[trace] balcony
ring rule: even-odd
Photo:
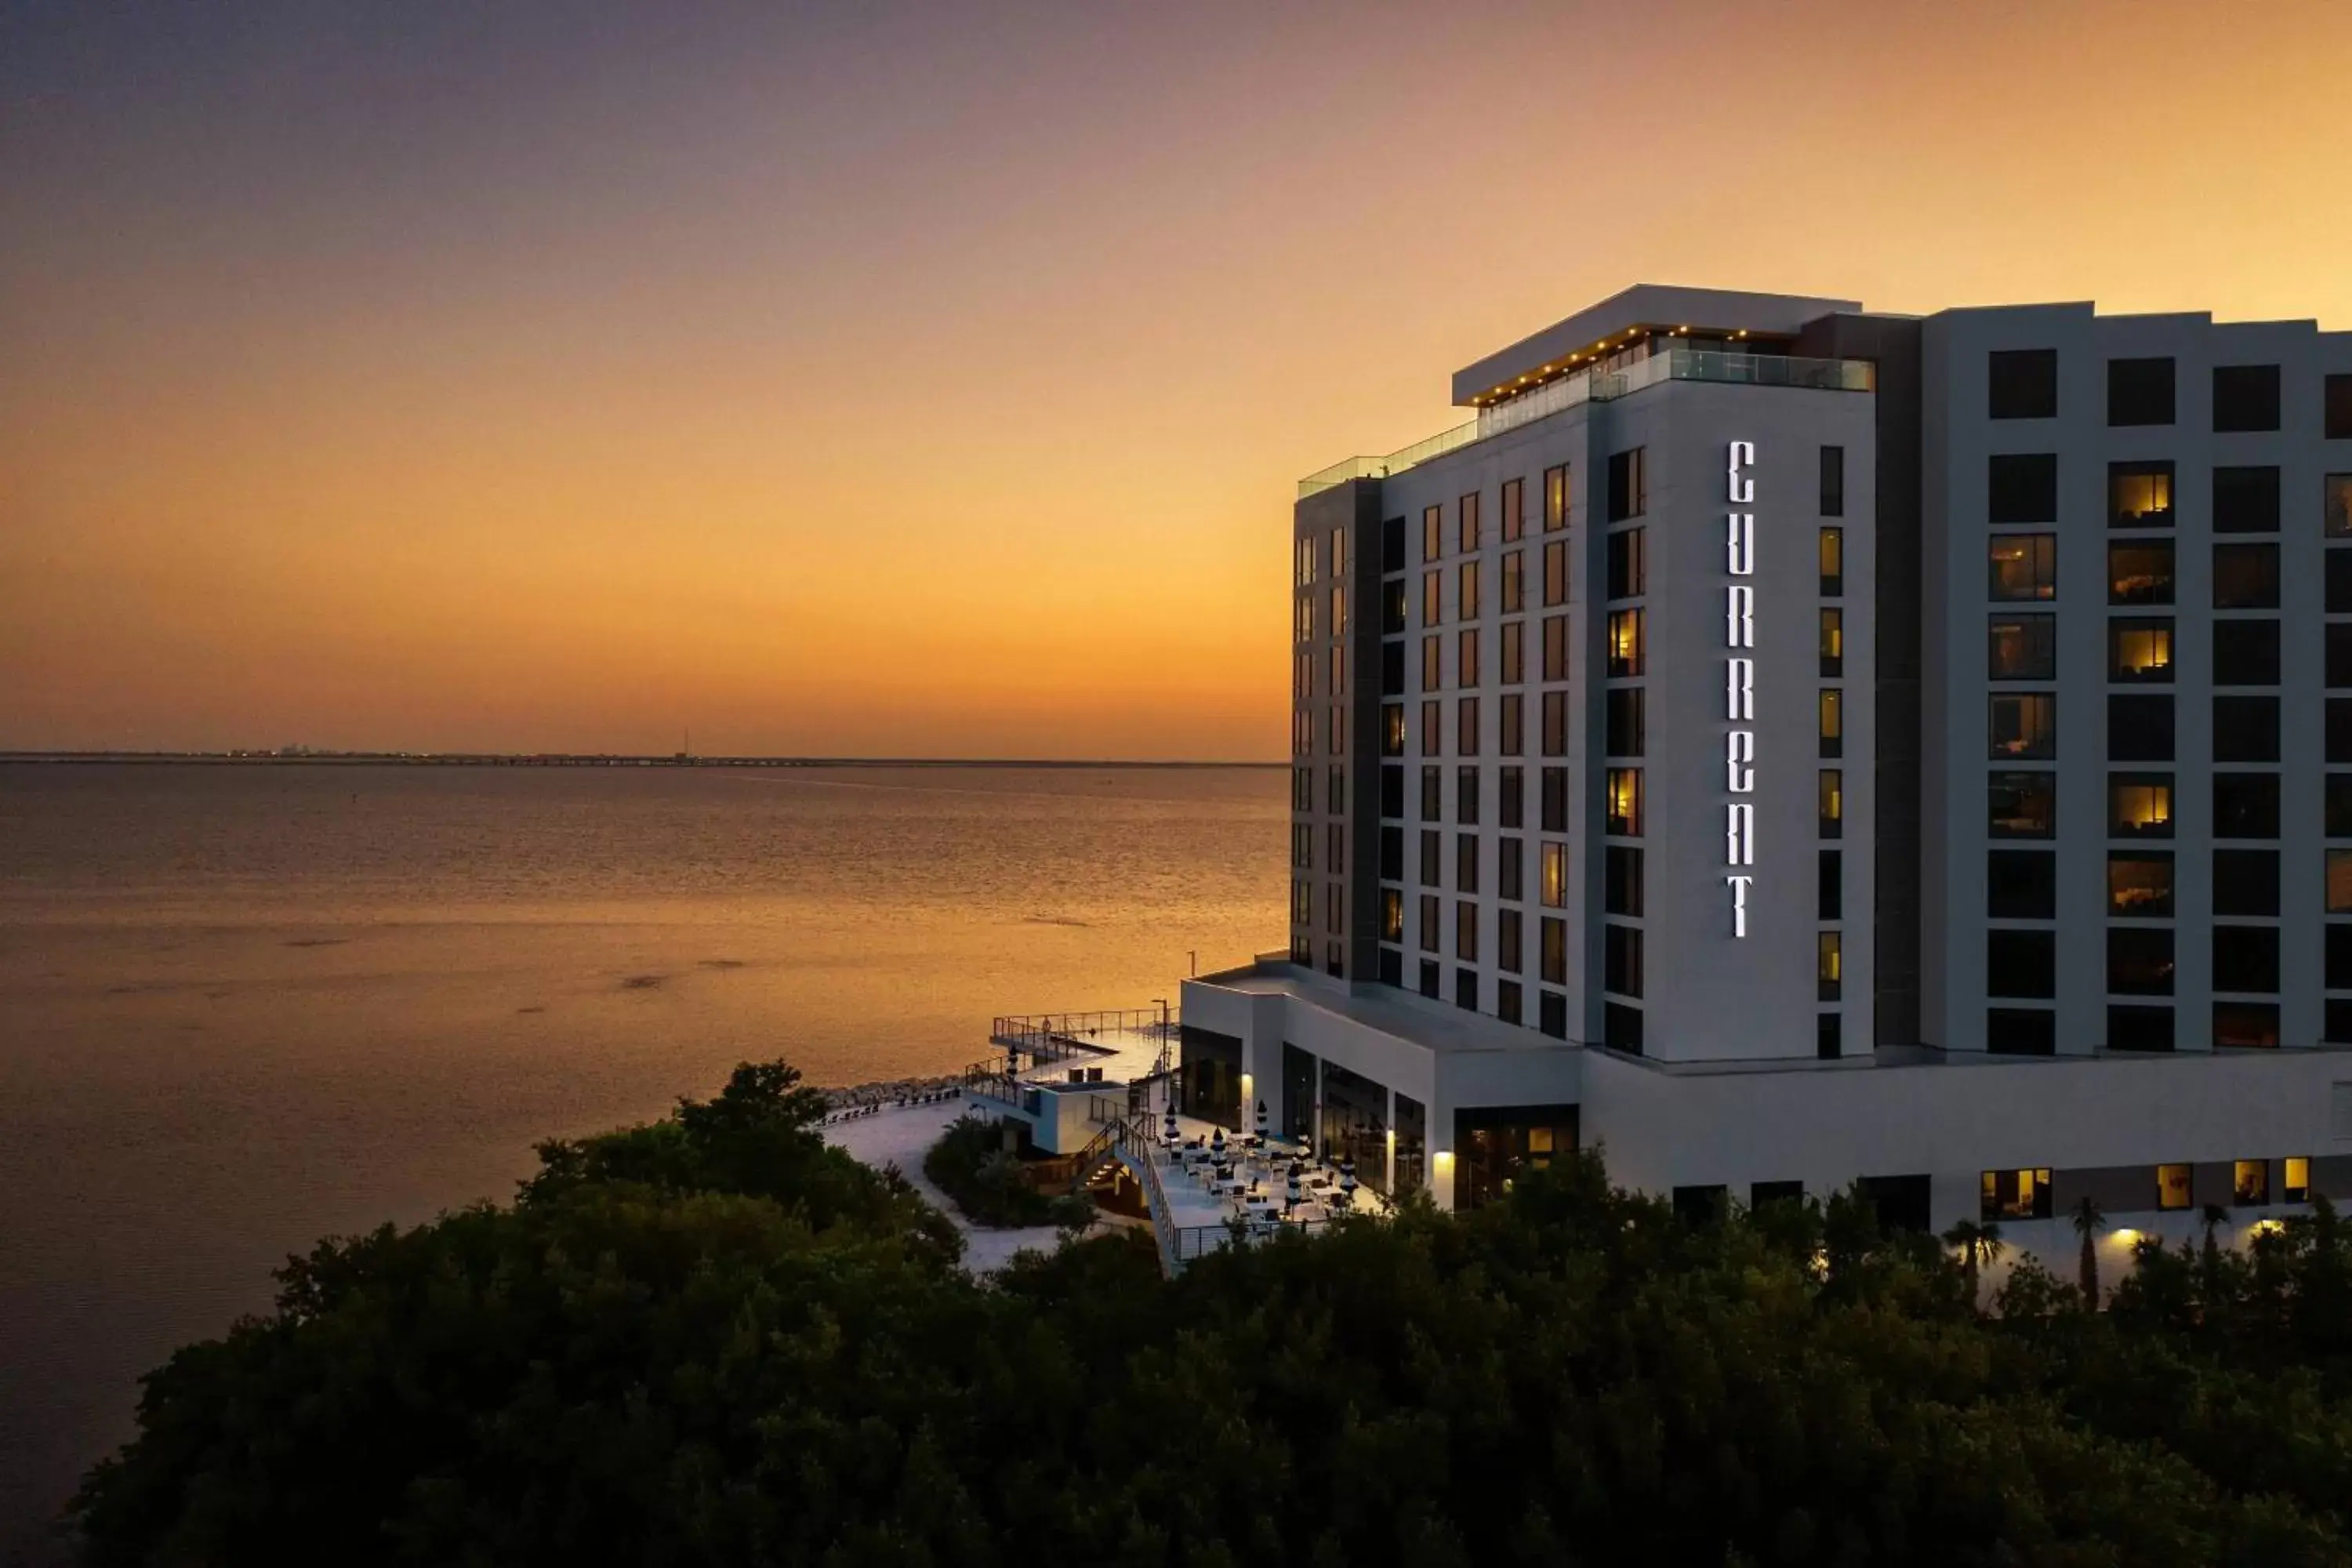
[[[1481,410],[1478,417],[1385,456],[1359,456],[1300,479],[1297,495],[1301,500],[1357,479],[1390,477],[1460,448],[1588,402],[1610,402],[1670,379],[1844,392],[1874,392],[1874,366],[1866,361],[1804,359],[1790,356],[1686,349],[1659,353],[1616,370],[1589,372],[1551,382],[1524,395]]]

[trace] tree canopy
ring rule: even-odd
[[[176,1353],[147,1380],[135,1440],[92,1472],[75,1505],[92,1563],[652,1563],[1311,1565],[1524,1563],[2352,1564],[2352,1240],[2326,1205],[2238,1252],[2145,1251],[2105,1313],[2085,1312],[2075,1287],[2021,1264],[1990,1317],[1977,1312],[1958,1259],[1927,1237],[1883,1235],[1858,1197],[1689,1224],[1661,1204],[1613,1190],[1591,1153],[1521,1182],[1507,1201],[1459,1216],[1408,1202],[1394,1217],[1202,1259],[1171,1282],[1132,1234],[1074,1244],[980,1280],[961,1270],[956,1232],[899,1182],[822,1144],[814,1099],[782,1063],[740,1068],[724,1091],[652,1125],[541,1148],[541,1168],[512,1202],[322,1244],[282,1270],[276,1310]]]

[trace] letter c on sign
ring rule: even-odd
[[[1755,462],[1755,446],[1750,441],[1734,441],[1729,444],[1727,472],[1729,500],[1734,502],[1751,502],[1754,499],[1754,484],[1752,477],[1746,470]]]

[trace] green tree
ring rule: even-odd
[[[1958,1254],[1966,1300],[1973,1310],[1978,1301],[1979,1269],[1996,1264],[2006,1250],[2000,1226],[1995,1222],[1962,1219],[1945,1232],[1942,1240]]]
[[[2095,1238],[2105,1225],[2104,1211],[2094,1198],[2086,1194],[2073,1206],[2071,1223],[2079,1238],[2078,1283],[2086,1310],[2098,1311],[2101,1302],[2101,1291]]]

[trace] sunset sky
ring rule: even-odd
[[[1454,368],[1635,280],[1843,294],[1890,310],[2046,298],[2352,325],[2352,4],[1242,5],[93,5],[0,2],[0,748],[271,746],[672,751],[831,754],[1277,758],[1285,748],[1287,519],[1297,477],[1354,452],[1388,450],[1455,423],[1445,384]]]

